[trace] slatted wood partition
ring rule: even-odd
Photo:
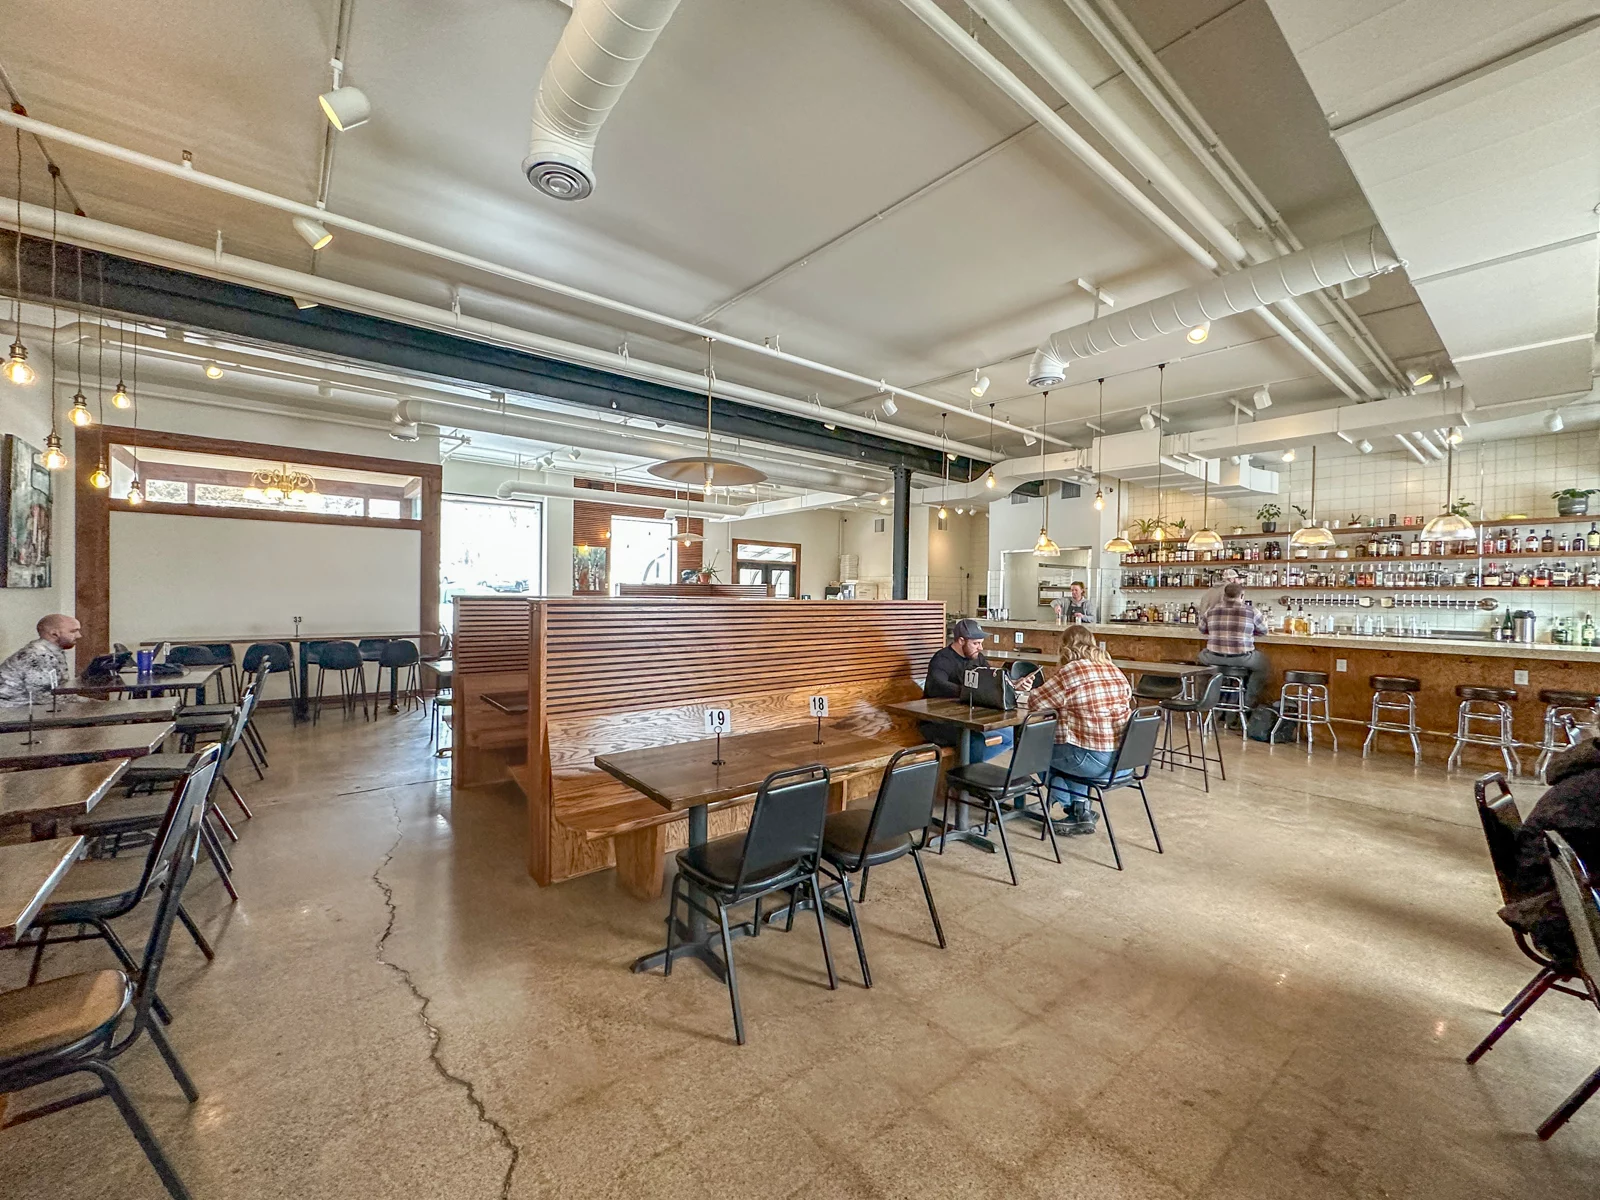
[[[452,721],[452,784],[460,787],[507,779],[509,767],[526,761],[526,726],[523,718],[496,710],[482,699],[485,694],[524,691],[528,685],[529,633],[529,599],[525,596],[460,596],[454,600],[452,651],[454,666]]]
[[[928,602],[817,602],[782,600],[680,599],[667,601],[576,597],[530,601],[528,745],[536,748],[526,767],[512,771],[529,797],[529,872],[543,885],[617,864],[625,888],[644,897],[659,892],[662,854],[684,843],[684,818],[674,818],[594,767],[596,753],[703,739],[703,711],[707,706],[729,707],[738,732],[805,724],[810,695],[829,696],[830,726],[908,741],[916,735],[880,708],[885,702],[915,697],[928,659],[944,641],[944,606]],[[738,829],[746,818],[741,808],[711,813],[712,836]]]
[[[618,591],[623,598],[729,598],[762,599],[775,598],[776,586],[755,584],[750,585],[711,583],[682,583],[678,584],[619,584]]]

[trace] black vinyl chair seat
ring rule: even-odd
[[[794,861],[781,862],[765,867],[744,863],[745,833],[739,833],[710,841],[701,846],[687,848],[678,854],[679,869],[687,872],[704,886],[721,890],[731,890],[740,884],[740,870],[744,868],[743,886],[747,889],[765,889],[776,885],[787,879],[808,877],[812,872],[808,864]]]
[[[1115,757],[1104,773],[1096,777],[1082,777],[1052,770],[1051,775],[1079,784],[1086,789],[1091,800],[1099,804],[1105,823],[1117,871],[1124,869],[1105,799],[1108,792],[1122,788],[1134,788],[1140,794],[1158,853],[1164,853],[1144,785],[1155,757],[1157,739],[1161,730],[1163,718],[1157,710],[1141,709],[1133,713],[1123,731]]]
[[[1324,672],[1303,670],[1291,670],[1284,672],[1283,683],[1327,686],[1330,676]]]
[[[1012,779],[1008,766],[990,762],[981,762],[953,768],[948,771],[946,778],[952,785],[969,786],[978,789],[1010,795],[1029,790],[1033,786],[1031,776]]]
[[[997,829],[1013,887],[1019,883],[1006,832],[1001,805],[1007,802],[1035,798],[1040,805],[1041,840],[1048,836],[1056,862],[1061,862],[1045,782],[1053,753],[1056,718],[1053,712],[1033,713],[1016,731],[1012,753],[1006,764],[977,763],[955,768],[947,773],[941,828],[951,830],[949,806],[957,792],[985,808],[985,830],[991,821]],[[939,851],[942,855],[947,837],[941,837]]]
[[[133,985],[123,972],[109,969],[79,973],[0,993],[0,1059],[25,1059],[54,1052],[70,1051],[82,1044],[106,1041],[133,1000]]]
[[[877,866],[901,857],[913,848],[913,840],[909,832],[881,838],[864,845],[872,823],[873,809],[862,807],[829,814],[824,827],[824,856],[846,871],[858,871],[864,866]]]

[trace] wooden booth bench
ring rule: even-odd
[[[597,754],[702,739],[706,707],[730,708],[735,734],[809,723],[809,697],[827,695],[831,711],[823,727],[879,738],[897,747],[918,742],[915,726],[882,710],[883,704],[920,696],[917,680],[944,639],[943,605],[925,602],[820,602],[737,599],[648,600],[574,597],[528,601],[526,685],[529,709],[521,745],[508,749],[506,727],[481,709],[467,714],[459,776],[465,782],[490,782],[498,769],[517,781],[528,798],[530,874],[543,885],[616,866],[620,885],[642,899],[660,895],[665,855],[687,843],[686,816],[666,810],[603,772],[592,761]],[[873,792],[888,756],[834,777],[835,807]],[[710,809],[708,823],[711,837],[736,832],[748,821],[748,802],[736,801]],[[486,673],[476,696],[504,689],[505,675]]]

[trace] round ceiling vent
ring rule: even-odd
[[[592,193],[593,181],[591,177],[571,164],[557,161],[543,160],[530,163],[526,168],[527,177],[533,186],[546,195],[559,200],[573,201],[584,199]]]

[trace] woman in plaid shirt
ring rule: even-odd
[[[1110,767],[1131,711],[1131,687],[1125,675],[1113,665],[1108,654],[1099,646],[1092,631],[1082,626],[1071,626],[1064,633],[1058,669],[1048,679],[1034,687],[1025,681],[1018,685],[1018,707],[1054,711],[1057,717],[1050,784],[1050,799],[1063,805],[1073,826],[1065,832],[1093,834],[1096,821],[1085,788],[1072,780],[1101,778]]]

